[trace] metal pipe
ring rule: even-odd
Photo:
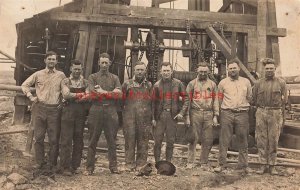
[[[22,92],[22,90],[21,86],[11,85],[0,84],[0,90],[6,90],[11,91]],[[30,90],[31,92],[35,92],[35,88],[30,88]]]

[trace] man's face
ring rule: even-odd
[[[209,71],[208,67],[204,66],[199,66],[197,69],[199,79],[202,80],[206,80],[208,75],[208,71]]]
[[[161,71],[161,75],[163,79],[170,79],[171,77],[173,72],[170,66],[169,65],[167,66],[162,66]]]
[[[266,64],[265,67],[265,77],[268,78],[272,78],[275,74],[275,72],[276,68],[274,64]]]
[[[228,67],[228,75],[233,78],[237,77],[238,75],[239,77],[239,73],[240,69],[237,63],[231,63],[233,64],[229,64]]]
[[[51,55],[47,56],[44,60],[45,63],[47,68],[50,69],[54,69],[57,63],[57,59],[56,55]]]
[[[100,57],[98,61],[98,64],[100,68],[100,70],[107,71],[109,68],[111,64],[110,60],[107,58]]]
[[[71,68],[71,72],[73,77],[77,79],[78,78],[79,78],[82,72],[82,66],[80,65],[72,65]]]
[[[143,79],[145,77],[146,73],[146,67],[143,65],[136,65],[134,68],[134,74],[137,79]]]

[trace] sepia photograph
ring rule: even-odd
[[[284,189],[299,190],[300,183],[300,0],[0,0],[0,189],[17,190],[37,190],[41,189],[58,190],[167,190],[236,189],[245,190]]]

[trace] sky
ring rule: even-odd
[[[276,0],[277,21],[278,27],[287,29],[287,37],[283,38],[279,38],[281,62],[282,75],[287,76],[300,75],[300,32],[298,29],[300,25],[300,0]],[[14,53],[17,41],[17,37],[16,33],[15,24],[23,21],[24,19],[29,18],[38,13],[58,6],[60,1],[62,5],[72,0],[0,0],[0,50],[5,52],[14,57]],[[150,6],[150,0],[132,0],[130,4],[137,6]],[[174,2],[174,8],[187,9],[187,0],[179,0]],[[211,0],[211,11],[216,11],[221,5],[222,0]],[[11,69],[11,65],[9,64],[0,63],[0,70],[4,70]],[[166,8],[170,7],[170,3],[165,3],[160,7]],[[165,54],[166,59],[169,56]]]

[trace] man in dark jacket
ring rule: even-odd
[[[161,69],[161,79],[155,83],[153,88],[152,107],[153,117],[152,123],[154,127],[153,133],[155,142],[154,149],[154,156],[156,162],[160,161],[161,149],[162,142],[165,134],[166,134],[166,160],[171,161],[173,153],[173,149],[175,140],[176,132],[176,120],[182,120],[185,114],[188,107],[188,101],[184,101],[187,97],[184,85],[181,81],[174,78],[172,78],[173,69],[171,63],[167,62],[163,62]],[[185,103],[181,108],[180,104],[180,96]]]

